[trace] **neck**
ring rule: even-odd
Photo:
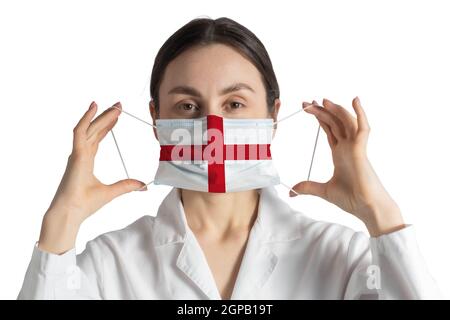
[[[186,217],[189,226],[193,232],[205,232],[212,233],[220,237],[238,230],[250,231],[256,218],[259,200],[259,195],[258,190],[251,190],[239,192],[225,193],[213,193],[203,192],[181,189],[180,194]]]

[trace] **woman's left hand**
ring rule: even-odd
[[[353,117],[345,108],[323,98],[323,107],[318,106],[317,102],[309,103],[303,102],[304,111],[315,115],[326,134],[331,149],[334,166],[334,173],[331,179],[325,183],[306,181],[297,184],[292,188],[300,194],[306,194],[318,196],[336,205],[345,211],[354,215],[363,221],[372,237],[376,237],[405,227],[399,207],[386,191],[371,165],[367,156],[366,149],[370,128],[364,111],[357,96],[351,101],[357,117]],[[290,196],[297,196],[291,190]]]

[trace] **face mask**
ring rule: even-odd
[[[160,145],[159,165],[154,179],[141,188],[142,189],[151,184],[160,185],[169,185],[174,187],[198,191],[220,193],[250,190],[280,184],[297,194],[297,192],[281,181],[273,163],[270,147],[273,135],[274,125],[293,116],[307,108],[295,112],[274,123],[272,119],[225,119],[219,116],[211,115],[194,119],[157,119],[154,125],[133,115],[122,109],[122,112],[144,123],[156,128]],[[319,124],[307,180],[309,180],[320,129]],[[112,135],[128,179],[129,178],[127,170],[113,131],[111,130]]]
[[[157,133],[161,148],[159,166],[154,179],[154,184],[162,184],[190,190],[219,193],[249,190],[279,184],[280,180],[272,159],[270,149],[273,131],[273,119],[225,119],[219,116],[209,115],[202,118],[192,119],[160,119],[156,120]]]

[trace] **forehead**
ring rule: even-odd
[[[160,89],[161,94],[167,93],[173,86],[182,85],[189,85],[197,88],[200,90],[219,90],[229,85],[234,82],[241,82],[249,84],[256,92],[264,90],[260,72],[247,58],[231,47],[221,44],[212,44],[205,46],[195,46],[185,51],[169,63],[164,73],[163,79]]]

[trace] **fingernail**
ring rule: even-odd
[[[356,101],[357,99],[358,104],[360,104],[360,100],[358,96],[356,96]]]
[[[113,105],[111,108],[121,108],[121,103],[119,102],[121,101],[117,102],[114,104]]]
[[[311,109],[306,107],[310,107],[312,104],[308,102],[303,102],[303,103],[302,105],[306,112],[311,111],[308,109]]]
[[[95,101],[92,101],[89,107],[89,111],[90,110],[95,107],[96,104]]]
[[[116,103],[107,109],[110,110],[117,110],[121,111],[116,115],[119,115],[120,114],[122,109],[121,106],[120,102],[118,102]]]

